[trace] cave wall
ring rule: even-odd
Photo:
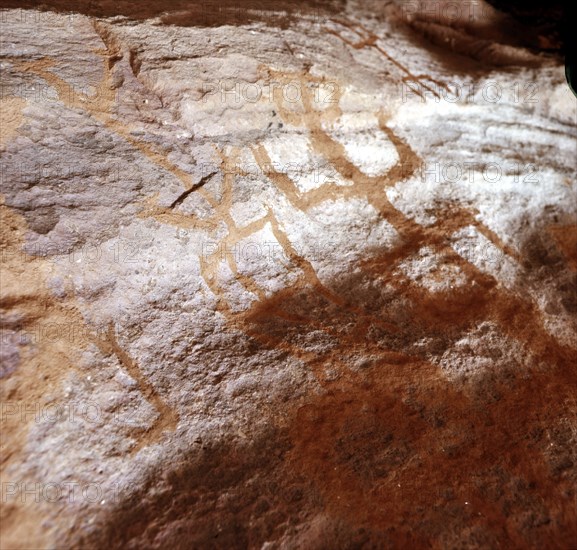
[[[576,107],[553,39],[483,2],[356,2],[158,2],[148,6],[126,1],[54,2],[2,2],[1,21],[2,317],[1,420],[2,548],[574,548],[577,535],[577,347]]]

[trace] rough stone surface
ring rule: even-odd
[[[449,12],[451,2],[342,2],[157,3],[148,8],[130,2],[46,3],[41,12],[25,3],[5,2],[1,14],[2,314],[1,392],[2,406],[2,548],[575,548],[577,537],[577,334],[576,102],[565,83],[560,59],[534,49],[538,40],[480,1],[474,15]]]

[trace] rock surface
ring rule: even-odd
[[[128,1],[75,3],[54,0],[39,11],[24,3],[5,2],[1,13],[2,291],[2,548],[574,548],[577,537],[577,332],[576,107],[558,58],[535,50],[528,34],[508,33],[506,17],[484,3],[431,2],[159,2],[149,9]]]

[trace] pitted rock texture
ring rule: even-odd
[[[2,411],[2,548],[575,548],[577,537],[577,336],[576,101],[566,85],[561,60],[536,48],[540,38],[483,2],[466,3],[475,13],[452,13],[449,2],[160,2],[149,8],[130,1],[54,2],[44,4],[5,2],[1,13],[2,317],[1,389]]]

